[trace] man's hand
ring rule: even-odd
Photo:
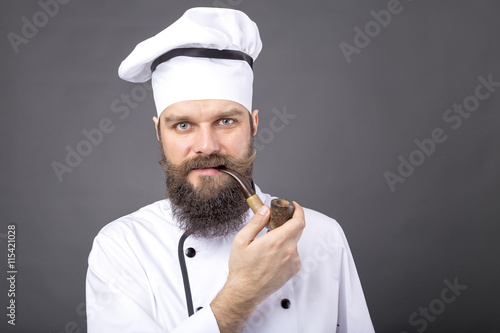
[[[293,217],[283,225],[259,237],[255,238],[268,222],[270,211],[267,206],[263,206],[249,222],[234,238],[229,261],[229,275],[225,285],[221,291],[211,304],[212,310],[217,320],[221,333],[232,332],[240,332],[245,322],[258,305],[281,287],[300,270],[301,264],[297,249],[297,243],[305,226],[304,213],[302,207],[294,202],[295,210]]]

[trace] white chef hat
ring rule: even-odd
[[[192,8],[185,12],[183,16],[167,28],[156,35],[138,44],[128,57],[121,64],[118,71],[121,78],[131,82],[145,82],[152,78],[153,93],[158,116],[169,106],[177,102],[189,100],[220,99],[233,101],[239,103],[251,112],[252,108],[253,78],[252,64],[262,49],[262,44],[257,26],[247,15],[238,10],[218,8]]]

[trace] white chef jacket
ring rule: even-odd
[[[88,333],[121,333],[170,332],[207,333],[220,332],[210,304],[222,288],[228,276],[228,260],[234,235],[210,239],[187,237],[180,254],[184,257],[195,313],[189,317],[186,302],[186,296],[180,264],[178,244],[183,232],[178,227],[172,215],[169,200],[165,199],[154,203],[106,225],[95,238],[89,258],[86,286]],[[298,245],[302,267],[299,273],[287,282],[284,286],[261,303],[245,324],[243,332],[276,333],[284,332],[288,333],[303,332],[311,333],[332,332],[366,333],[374,331],[353,259],[343,231],[335,220],[310,209],[304,209],[306,225]],[[269,206],[272,197],[263,193],[256,186],[256,192],[265,204]],[[249,209],[248,221],[254,214]]]

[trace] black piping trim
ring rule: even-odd
[[[190,233],[186,231],[181,237],[178,244],[178,255],[183,281],[186,299],[186,303],[188,311],[188,316],[194,315],[194,310],[191,292],[189,281],[188,273],[185,260],[184,253],[184,248],[183,250],[185,240],[189,237]]]
[[[228,59],[233,60],[242,60],[247,62],[253,70],[253,58],[247,54],[243,52],[235,50],[222,50],[206,48],[177,48],[169,51],[160,56],[153,61],[150,68],[153,73],[158,65],[171,59],[178,56],[198,57],[203,58]]]

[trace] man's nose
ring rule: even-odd
[[[196,154],[208,156],[219,152],[220,147],[219,139],[216,132],[212,128],[208,128],[200,127],[197,132],[193,146],[193,149]]]

